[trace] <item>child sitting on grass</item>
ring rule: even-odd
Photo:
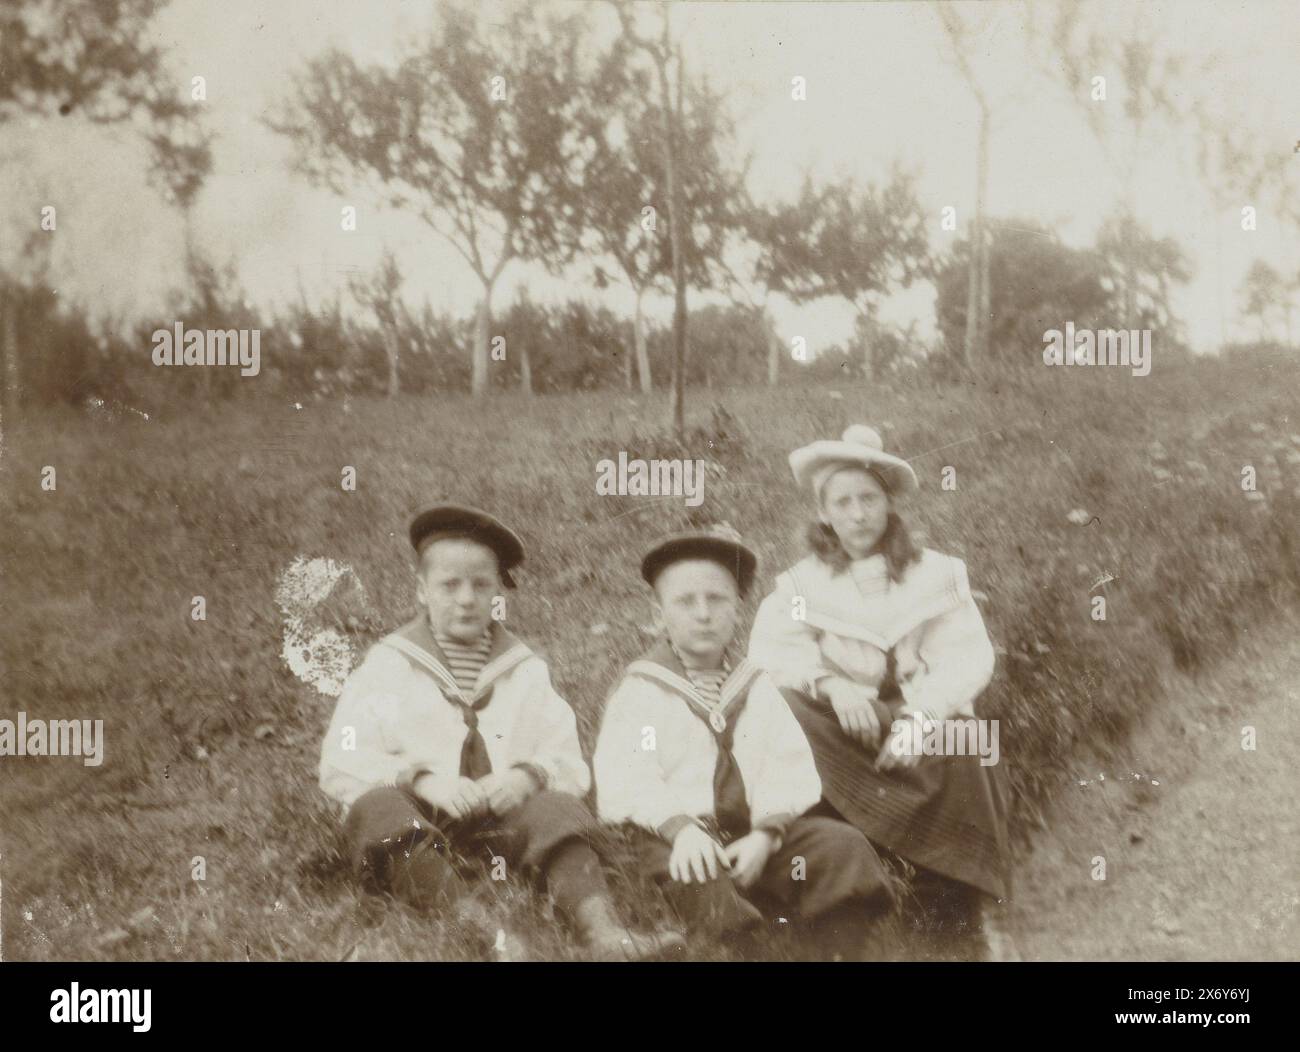
[[[445,505],[423,512],[412,521],[409,535],[417,557],[416,586],[420,615],[376,644],[346,683],[322,747],[319,782],[326,793],[348,808],[343,830],[353,871],[368,892],[392,895],[419,909],[446,909],[465,888],[452,856],[477,855],[497,870],[518,867],[545,886],[559,911],[574,923],[591,954],[602,959],[647,959],[683,942],[678,933],[630,933],[615,916],[600,862],[587,840],[595,822],[582,798],[590,788],[590,773],[581,753],[573,710],[552,688],[547,664],[491,617],[494,598],[513,583],[509,573],[525,556],[519,537],[496,519],[475,509]]]
[[[754,577],[757,559],[730,530],[717,530],[676,536],[657,545],[642,559],[641,574],[654,591],[656,616],[667,636],[641,659],[632,663],[608,700],[594,758],[598,812],[603,822],[633,824],[642,870],[659,883],[689,928],[720,937],[756,929],[762,922],[759,902],[803,922],[805,940],[824,956],[860,957],[869,921],[889,904],[891,891],[883,865],[865,837],[843,821],[803,815],[820,800],[821,784],[807,739],[771,679],[745,659],[731,666],[726,654],[736,632],[740,601]]]

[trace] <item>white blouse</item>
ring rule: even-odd
[[[455,688],[454,676],[438,660],[395,633],[376,644],[347,680],[322,745],[319,772],[322,791],[343,805],[349,805],[371,787],[410,784],[418,774],[427,772],[450,782],[459,777],[460,752],[468,732],[459,704],[448,696]],[[478,726],[495,772],[521,764],[533,765],[543,773],[549,788],[584,797],[591,785],[590,772],[581,752],[574,711],[552,686],[546,663],[522,643],[516,643],[480,671],[475,697],[492,690],[492,700],[478,712]]]
[[[689,707],[693,685],[662,669],[652,676],[626,674],[607,702],[593,760],[599,817],[609,823],[631,822],[671,839],[677,819],[715,814],[714,777],[719,745],[706,722]],[[753,828],[778,829],[813,806],[821,796],[821,783],[811,750],[799,724],[769,677],[746,661],[732,672],[722,686],[718,709],[725,712],[733,697],[748,688],[748,699],[735,720],[732,752],[744,783]],[[714,708],[703,696],[697,700],[701,709]]]
[[[926,549],[918,562],[909,567],[900,583],[890,582],[883,554],[853,562],[847,572],[837,574],[817,556],[809,556],[778,577],[774,591],[761,603],[751,634],[748,659],[768,670],[781,685],[813,693],[817,680],[829,675],[841,676],[878,689],[886,671],[886,650],[894,648],[897,680],[904,700],[899,716],[919,713],[933,720],[974,715],[974,702],[992,678],[995,652],[969,587],[965,565],[960,559]]]

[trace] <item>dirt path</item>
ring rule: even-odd
[[[1247,635],[1238,654],[1198,680],[1179,677],[1168,705],[1134,734],[1121,767],[1079,770],[1029,859],[1021,864],[1007,921],[1023,960],[1152,960],[1300,959],[1300,618],[1291,616]],[[1256,751],[1242,749],[1245,727],[1255,728]],[[1096,856],[1105,858],[1105,880],[1093,879]]]

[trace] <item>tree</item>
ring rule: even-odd
[[[1123,271],[1123,305],[1120,320],[1124,328],[1138,328],[1142,231],[1137,208],[1137,179],[1141,158],[1150,155],[1157,132],[1178,126],[1188,118],[1191,107],[1177,86],[1189,70],[1189,61],[1149,25],[1148,14],[1141,4],[1126,8],[1122,25],[1117,26],[1109,10],[1103,17],[1096,8],[1071,2],[1057,4],[1044,24],[1035,21],[1034,39],[1050,33],[1050,45],[1035,50],[1059,60],[1050,69],[1082,112],[1113,167],[1121,173],[1121,203],[1110,232],[1117,240]],[[1099,71],[1117,67],[1122,94],[1118,107],[1097,93],[1109,90],[1104,84],[1093,87]]]
[[[1293,144],[1267,132],[1260,134],[1250,124],[1251,113],[1223,103],[1222,97],[1211,95],[1197,100],[1197,112],[1201,130],[1198,140],[1200,169],[1215,196],[1216,204],[1222,212],[1231,204],[1253,203],[1261,213],[1270,213],[1291,229],[1293,235],[1300,235],[1300,167]],[[1278,281],[1288,288],[1284,321],[1289,335],[1291,320],[1290,294],[1300,291],[1300,272],[1290,282]],[[1220,232],[1216,224],[1216,258],[1220,253]],[[1248,274],[1244,288],[1255,286]],[[1220,291],[1221,325],[1224,313]],[[1221,342],[1226,343],[1226,335],[1221,334]]]
[[[347,330],[342,293],[336,289],[316,303],[309,302],[299,271],[296,298],[291,300],[272,322],[273,329],[288,341],[277,358],[277,370],[286,389],[293,391],[313,390],[324,396],[345,395],[353,388],[355,370],[349,367]]]
[[[147,41],[150,23],[167,0],[8,0],[0,9],[0,128],[20,118],[45,118],[78,116],[97,124],[119,123],[141,115],[147,127],[155,129],[182,118],[184,105],[179,92],[170,87],[159,51]],[[22,393],[12,305],[0,295],[0,356],[3,360],[3,398],[6,414],[10,416]]]
[[[1054,232],[1030,219],[991,220],[988,225],[991,298],[989,320],[989,359],[1011,362],[1031,360],[1040,364],[1044,333],[1073,321],[1079,328],[1095,328],[1108,314],[1110,297],[1102,282],[1103,268],[1096,252],[1064,246]],[[934,280],[937,288],[936,312],[939,328],[950,350],[960,346],[967,328],[968,294],[972,247],[968,239],[956,243],[953,254]]]
[[[727,226],[727,248],[718,255],[718,264],[727,279],[726,284],[732,303],[745,306],[752,313],[766,349],[766,379],[769,386],[777,385],[780,378],[780,363],[784,355],[784,346],[769,309],[773,294],[787,291],[786,282],[793,279],[793,272],[782,267],[779,258],[785,240],[795,227],[795,223],[786,221],[786,212],[794,206],[782,204],[763,206],[756,204],[742,186],[731,198],[735,203],[731,221]]]
[[[619,358],[625,358],[629,325],[606,308],[575,300],[548,305],[532,300],[522,288],[513,302],[501,313],[498,328],[512,350],[503,366],[506,376],[525,391],[550,392],[584,390],[612,387],[618,381]]]
[[[581,170],[590,146],[585,141],[586,100],[601,59],[592,60],[585,12],[579,9],[560,17],[534,5],[512,4],[495,23],[479,8],[455,2],[442,8],[428,38],[413,47],[395,68],[360,65],[347,53],[335,49],[309,62],[280,113],[267,123],[294,142],[297,167],[311,180],[340,194],[370,188],[378,201],[416,215],[459,253],[482,285],[472,356],[471,390],[476,397],[487,393],[492,292],[507,265],[515,259],[537,261],[557,273],[568,260],[572,243],[565,233],[581,224]]]
[[[747,306],[709,304],[692,310],[691,331],[710,352],[706,355],[693,356],[689,363],[689,379],[710,389],[717,381],[726,384],[743,384],[759,382],[763,375],[769,326],[764,316]]]
[[[0,11],[0,67],[6,75],[0,79],[0,125],[21,116],[44,117],[78,115],[95,123],[117,123],[143,112],[156,121],[179,114],[183,107],[179,94],[170,90],[158,76],[162,56],[147,40],[150,23],[167,0],[9,0]]]
[[[1199,131],[1196,136],[1196,167],[1201,180],[1206,188],[1215,213],[1215,235],[1216,301],[1219,320],[1219,343],[1221,347],[1228,343],[1223,271],[1222,215],[1235,203],[1256,200],[1269,175],[1265,160],[1258,151],[1258,138],[1252,131],[1246,116],[1237,105],[1224,105],[1233,95],[1225,89],[1200,95],[1192,105]]]
[[[399,293],[403,280],[394,255],[390,249],[385,249],[378,268],[366,277],[354,276],[349,279],[349,290],[358,304],[375,316],[388,365],[387,398],[395,398],[400,390],[399,364],[400,338],[399,318],[401,305]]]
[[[211,317],[218,301],[212,295],[220,286],[215,266],[198,244],[194,228],[194,209],[199,192],[212,167],[212,136],[197,108],[185,108],[166,114],[156,122],[156,128],[146,136],[150,149],[152,162],[148,175],[149,181],[181,215],[183,232],[184,272],[191,281],[191,291],[207,316]],[[204,390],[211,390],[213,370],[202,370]],[[220,319],[213,316],[214,323],[221,327]],[[234,281],[228,276],[228,285]]]
[[[633,342],[640,390],[648,393],[652,387],[643,310],[644,297],[672,275],[671,238],[665,238],[659,222],[669,197],[663,143],[664,114],[653,100],[649,72],[631,64],[611,71],[597,104],[602,109],[594,123],[594,152],[586,167],[587,181],[583,189],[584,213],[583,250],[597,260],[593,268],[594,283],[601,289],[616,281],[630,287],[634,296]],[[735,198],[741,193],[743,173],[728,167],[723,158],[735,134],[721,99],[703,79],[688,84],[680,134],[692,163],[681,167],[683,208],[690,221],[684,224],[683,250],[688,287],[700,289],[714,285]],[[625,356],[627,385],[631,386],[632,356]]]
[[[1124,317],[1129,328],[1172,330],[1177,324],[1170,305],[1170,295],[1173,283],[1184,284],[1192,278],[1190,259],[1174,238],[1156,238],[1141,224],[1119,212],[1105,221],[1097,236],[1096,249],[1099,259],[1103,284],[1110,291],[1112,316]]]
[[[659,89],[659,105],[663,127],[663,155],[667,195],[674,305],[673,322],[673,369],[670,410],[673,432],[680,440],[685,434],[684,396],[687,350],[687,289],[685,231],[690,225],[681,188],[683,99],[686,74],[681,45],[672,35],[670,7],[665,4],[660,6],[660,28],[657,38],[637,30],[635,12],[629,0],[619,0],[615,4],[622,30],[623,45],[646,54],[651,61]]]
[[[1291,345],[1292,335],[1291,321],[1294,310],[1292,295],[1293,290],[1278,271],[1265,261],[1257,259],[1251,266],[1241,288],[1244,315],[1257,319],[1260,342],[1264,342],[1270,335],[1276,334],[1276,319],[1282,319],[1287,344]]]
[[[966,331],[963,343],[963,359],[968,368],[987,354],[990,301],[988,241],[985,229],[985,217],[988,171],[989,141],[993,110],[989,97],[974,69],[971,56],[976,47],[974,30],[951,5],[939,4],[936,9],[952,50],[953,59],[977,106],[978,118],[975,212],[969,240],[974,247],[969,268],[966,317]]]
[[[755,240],[764,248],[756,271],[765,287],[782,292],[797,304],[825,296],[839,296],[851,303],[860,318],[874,319],[882,296],[897,287],[905,287],[932,272],[923,212],[916,195],[915,175],[896,168],[883,186],[870,184],[862,189],[846,179],[817,187],[806,178],[799,197],[793,204],[770,208],[753,219],[751,229]],[[874,373],[875,364],[866,361],[867,373]]]
[[[146,137],[151,149],[152,163],[149,172],[149,181],[158,188],[168,202],[182,211],[186,221],[187,244],[193,239],[190,227],[191,212],[199,192],[212,167],[212,136],[197,110],[184,110],[166,116]]]
[[[511,310],[511,320],[517,323],[508,327],[514,330],[506,345],[518,351],[515,357],[519,368],[520,390],[530,398],[534,393],[532,367],[532,345],[543,332],[544,312],[538,309],[529,296],[526,288],[520,287],[517,291],[516,300]],[[518,324],[517,319],[522,319],[524,324]]]
[[[771,245],[760,241],[756,233],[743,239],[737,253],[741,260],[726,266],[730,277],[729,292],[733,303],[744,305],[751,313],[766,350],[765,378],[769,386],[777,386],[780,376],[780,365],[784,350],[780,335],[769,309],[772,294],[777,290],[762,280],[762,276],[774,270]],[[762,213],[750,215],[749,224],[762,222]]]

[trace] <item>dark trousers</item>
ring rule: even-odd
[[[465,889],[462,872],[477,862],[495,876],[503,871],[508,876],[516,870],[546,888],[560,909],[571,914],[578,903],[591,896],[608,894],[599,859],[588,842],[597,825],[585,803],[571,794],[547,790],[536,793],[517,808],[503,816],[489,816],[463,823],[435,814],[430,805],[407,791],[383,786],[358,797],[345,818],[343,833],[352,870],[366,892],[389,894],[419,909],[439,909],[453,902]]]
[[[760,906],[786,913],[828,936],[841,932],[851,943],[860,939],[868,922],[890,905],[892,892],[884,866],[864,835],[845,823],[826,818],[804,816],[793,821],[780,848],[771,855],[759,879],[748,889],[740,889],[727,874],[706,883],[680,883],[669,876],[671,845],[646,833],[639,844],[642,871],[659,883],[671,905],[691,929],[718,936],[756,927],[764,918]]]
[[[912,872],[909,888],[903,897],[903,912],[912,929],[950,935],[963,935],[979,927],[980,908],[987,896],[975,887],[931,869],[907,863],[888,849],[877,846],[878,852]],[[844,821],[835,808],[824,799],[808,813]]]

